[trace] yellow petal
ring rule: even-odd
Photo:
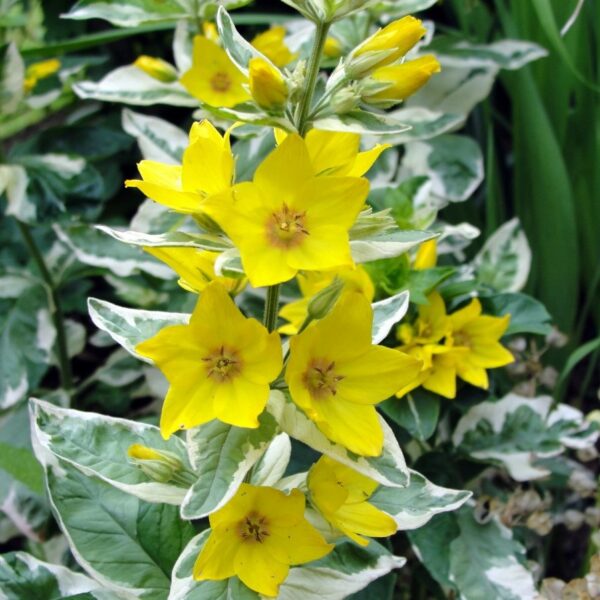
[[[278,561],[287,564],[293,565],[302,564],[320,559],[330,553],[335,546],[327,544],[319,532],[304,519],[301,522],[291,527],[285,528],[274,528],[269,541],[269,550],[272,556]]]
[[[456,396],[456,367],[452,364],[444,364],[434,359],[433,367],[430,370],[422,385],[425,389],[449,399],[454,399]]]
[[[306,239],[299,245],[286,250],[283,255],[287,264],[294,269],[294,275],[297,270],[325,270],[342,266],[350,266],[354,264],[351,254],[347,229],[337,225],[313,225]]]
[[[208,580],[221,580],[229,578],[235,575],[235,559],[239,546],[239,538],[232,527],[229,531],[216,532],[212,531],[200,552],[195,562],[193,569],[193,578],[199,581]]]
[[[322,131],[312,128],[306,136],[306,143],[314,169],[317,174],[338,175],[346,175],[354,164],[359,149],[360,135],[354,133]]]
[[[385,150],[392,146],[389,144],[378,144],[369,150],[364,152],[359,152],[353,166],[347,174],[349,176],[359,177],[368,172],[379,157]]]
[[[221,384],[216,387],[213,404],[216,417],[221,421],[238,427],[255,428],[259,426],[258,416],[264,411],[269,395],[269,385],[265,383],[254,383],[243,377],[237,377],[228,384]]]
[[[202,291],[215,276],[213,267],[214,262],[209,255],[216,255],[216,253],[203,252],[195,248],[183,247],[142,247],[145,251],[168,265],[180,276],[182,287],[197,293]]]
[[[362,535],[373,537],[387,537],[397,532],[397,524],[391,516],[367,502],[363,502],[356,504],[345,504],[336,512],[336,526],[347,535],[362,545],[367,545],[368,541],[359,537]]]
[[[481,315],[482,308],[480,302],[476,297],[470,303],[461,309],[449,315],[450,322],[453,330],[458,331],[462,330],[465,325]]]
[[[240,544],[234,563],[235,571],[240,580],[249,588],[265,596],[276,597],[279,591],[279,587],[287,577],[290,566],[278,561],[260,544],[250,544]]]
[[[486,370],[480,367],[474,366],[465,361],[457,362],[457,373],[460,378],[474,386],[484,389],[488,389],[489,385],[489,379]]]

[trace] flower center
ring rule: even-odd
[[[309,233],[306,228],[306,212],[298,212],[290,208],[284,203],[280,210],[271,214],[267,222],[267,236],[272,245],[282,248],[290,248],[300,245],[304,239]]]
[[[210,80],[210,83],[213,90],[217,92],[225,92],[229,90],[232,84],[230,76],[225,72],[216,72]]]
[[[220,382],[229,381],[239,374],[241,370],[241,362],[237,353],[233,350],[221,346],[221,347],[212,352],[209,356],[201,358],[205,364],[208,377]]]
[[[453,339],[454,345],[458,346],[462,346],[471,347],[471,339],[469,335],[464,332],[460,331],[453,334]]]
[[[269,536],[268,523],[266,518],[255,512],[251,512],[242,520],[238,524],[238,534],[244,542],[254,542],[263,543],[264,539]]]
[[[344,377],[335,373],[335,362],[331,362],[324,359],[315,359],[304,374],[304,382],[311,395],[313,398],[322,399],[331,396],[335,396],[337,392],[337,385]]]

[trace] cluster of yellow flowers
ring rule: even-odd
[[[235,183],[235,161],[230,142],[231,128],[223,136],[208,120],[193,124],[181,166],[145,160],[138,165],[142,179],[126,181],[126,186],[139,188],[146,196],[218,233],[239,252],[245,278],[225,277],[217,266],[220,255],[190,247],[149,247],[144,249],[176,270],[183,288],[201,294],[188,324],[167,327],[135,348],[139,354],[154,361],[170,382],[159,425],[166,439],[178,430],[193,428],[215,419],[236,427],[256,428],[267,405],[272,385],[283,390],[327,438],[357,456],[376,457],[383,453],[383,429],[375,405],[398,392],[429,381],[420,342],[430,339],[420,328],[402,350],[372,345],[374,287],[365,271],[353,264],[348,233],[364,206],[370,187],[364,176],[387,146],[381,144],[361,153],[359,134],[311,130],[305,135],[275,130],[276,148],[260,163],[251,181]],[[306,494],[295,488],[288,495],[281,490],[244,483],[226,505],[209,516],[211,533],[196,562],[194,576],[200,580],[220,580],[237,575],[251,590],[275,597],[291,566],[325,557],[333,548],[305,517]],[[285,29],[275,27],[252,42],[270,60],[251,58],[248,77],[239,70],[220,46],[215,31],[209,27],[195,39],[193,68],[180,79],[192,94],[208,105],[229,107],[252,98],[261,107],[275,110],[288,100],[288,84],[279,69],[297,58],[284,44]],[[373,103],[399,101],[420,87],[439,66],[433,56],[396,64],[426,32],[419,20],[407,16],[385,27],[353,51],[345,62],[350,79],[364,81],[363,99]],[[378,483],[324,456],[309,471],[306,486],[308,501],[335,529],[361,544],[369,543],[363,536],[389,536],[397,530],[394,518],[367,502]],[[488,323],[472,325],[471,307],[454,315],[453,328],[430,334],[438,348],[443,337],[461,359],[458,376],[478,383],[482,362],[468,368],[459,351],[478,339],[477,332]],[[268,286],[265,324],[243,315],[231,297],[246,285],[246,278],[253,287]],[[286,324],[276,331],[278,285],[297,277],[304,298],[280,309]],[[309,298],[336,281],[344,284],[340,298],[317,318],[311,314]],[[283,351],[280,334],[290,335],[289,350]],[[157,460],[153,454],[149,457],[134,451],[137,460]],[[481,354],[470,352],[469,361]]]

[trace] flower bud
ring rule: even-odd
[[[356,48],[350,55],[347,66],[347,73],[351,78],[360,79],[375,70],[395,62],[405,55],[421,38],[427,31],[420,20],[410,16],[406,16],[391,23],[371,36]]]
[[[441,67],[434,55],[428,55],[397,65],[383,67],[375,71],[371,76],[370,81],[379,84],[387,84],[385,88],[371,92],[367,87],[363,93],[363,99],[366,103],[387,107],[401,102],[416,92],[425,85],[433,74],[440,72]]]
[[[176,479],[177,474],[184,472],[184,465],[175,454],[165,451],[160,451],[138,444],[133,444],[128,449],[128,456],[133,464],[139,467],[148,478],[158,482],[165,483]]]
[[[324,318],[330,311],[336,303],[344,287],[344,282],[341,278],[337,277],[329,285],[315,294],[310,300],[308,306],[308,316],[311,320]]]
[[[323,53],[326,58],[335,59],[340,57],[342,53],[342,46],[340,42],[335,38],[330,36],[326,38],[323,50]]]
[[[421,244],[418,249],[413,266],[415,270],[422,270],[431,268],[436,265],[437,257],[437,243],[436,239],[432,239]]]
[[[178,74],[175,68],[167,62],[159,58],[152,57],[145,55],[141,55],[132,64],[156,80],[166,83],[172,83],[178,79]]]
[[[336,92],[331,99],[331,107],[336,114],[344,114],[353,110],[358,106],[361,98],[360,94],[354,85],[350,85]]]
[[[249,66],[249,78],[251,95],[257,104],[266,111],[280,111],[283,107],[288,97],[288,86],[280,71],[263,59],[258,57],[250,59]]]
[[[61,66],[61,62],[57,59],[50,59],[34,63],[28,66],[26,70],[23,85],[25,92],[30,92],[35,86],[39,80],[47,78],[57,72]]]

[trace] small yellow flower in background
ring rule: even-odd
[[[247,79],[234,64],[223,49],[215,42],[203,36],[196,36],[194,40],[192,66],[181,78],[181,82],[191,95],[208,105],[218,107],[232,107],[251,98],[243,85],[247,83]]]
[[[416,92],[427,83],[432,75],[441,71],[441,65],[433,55],[427,55],[417,59],[408,61],[399,65],[386,66],[378,69],[371,74],[371,79],[376,82],[389,84],[386,88],[372,93],[366,92],[363,96],[363,100],[371,104],[386,103],[398,103],[404,100]]]
[[[255,102],[262,108],[268,111],[280,111],[283,107],[288,97],[288,87],[284,78],[278,70],[262,58],[252,58],[249,63],[249,76],[251,95]]]
[[[418,318],[411,324],[401,324],[397,330],[397,337],[405,346],[417,344],[427,344],[439,342],[450,333],[450,323],[446,313],[446,309],[444,301],[439,293],[433,292],[427,298],[428,304],[418,306]]]
[[[449,315],[451,327],[451,332],[448,342],[456,348],[467,349],[457,356],[456,363],[457,374],[460,378],[474,386],[487,389],[489,385],[486,369],[502,367],[513,362],[514,358],[510,352],[500,344],[499,340],[504,334],[510,324],[510,315],[499,317],[483,315],[480,301],[475,297],[467,306]]]
[[[414,262],[413,267],[416,270],[423,270],[435,267],[437,260],[437,239],[433,239],[425,242],[420,245],[417,251]]]
[[[370,303],[362,294],[351,292],[342,296],[333,309],[323,320],[313,322],[304,332],[290,339],[290,355],[285,377],[293,400],[330,440],[340,444],[355,453],[365,456],[377,456],[381,454],[383,442],[383,431],[374,405],[392,396],[397,390],[411,382],[419,374],[420,362],[396,350],[372,345],[371,334],[373,315]]]
[[[214,282],[207,286],[201,295],[188,324],[165,327],[152,338],[137,345],[136,350],[139,354],[152,360],[169,381],[170,387],[164,402],[160,423],[161,433],[166,438],[179,429],[187,429],[217,419],[235,426],[253,428],[259,426],[258,417],[265,407],[269,393],[269,383],[275,379],[282,369],[282,354],[279,336],[276,332],[270,334],[258,321],[243,316],[221,284]]]
[[[339,58],[342,54],[342,46],[340,42],[335,38],[330,36],[326,38],[326,39],[323,51],[324,56],[332,59]]]
[[[282,26],[274,26],[269,29],[257,35],[252,39],[251,43],[254,47],[271,61],[277,67],[282,68],[290,63],[297,58],[298,53],[292,53],[285,43],[286,28]]]
[[[406,16],[398,20],[394,21],[374,34],[357,47],[350,55],[348,65],[348,70],[352,77],[358,79],[367,75],[376,69],[394,63],[402,57],[417,44],[427,31],[420,20],[410,16]]]
[[[61,62],[57,59],[50,59],[30,64],[26,69],[23,85],[25,92],[28,93],[33,90],[39,80],[47,78],[56,73],[61,67]]]
[[[221,580],[236,576],[249,588],[265,596],[276,597],[280,586],[288,576],[290,566],[302,564],[320,559],[330,553],[334,546],[326,542],[318,531],[304,518],[305,496],[296,488],[288,495],[276,489],[242,484],[233,498],[223,507],[209,516],[211,532],[194,565],[193,575],[196,580]]]
[[[202,213],[204,200],[212,195],[222,192],[231,186],[234,172],[234,159],[231,152],[230,137],[230,128],[223,137],[208,120],[193,124],[190,130],[190,144],[183,154],[183,165],[171,165],[143,159],[137,166],[143,180],[127,180],[124,186],[138,188],[149,198],[178,212],[189,214]]]
[[[354,291],[362,293],[370,303],[374,299],[375,288],[367,272],[361,265],[357,265],[355,269],[346,267],[325,271],[304,272],[297,275],[297,279],[303,298],[284,305],[279,312],[279,316],[289,322],[279,328],[279,332],[286,335],[296,335],[307,317],[308,313],[308,307],[311,297],[331,284],[336,277],[343,281],[345,291]]]
[[[172,268],[180,277],[178,282],[180,286],[188,291],[199,293],[203,291],[211,281],[218,281],[231,294],[236,294],[243,290],[247,283],[246,279],[221,276],[215,274],[215,262],[220,253],[202,250],[190,247],[144,247],[143,249]]]
[[[150,76],[162,82],[169,83],[176,81],[178,78],[178,74],[175,67],[162,59],[145,55],[141,55],[132,64]]]
[[[305,142],[300,136],[292,134],[259,165],[252,182],[240,183],[227,192],[213,197],[205,210],[223,229],[239,249],[244,270],[253,287],[272,285],[289,280],[301,270],[325,270],[341,266],[353,266],[348,232],[363,206],[369,189],[368,180],[356,177],[316,177]]]
[[[324,131],[313,129],[307,133],[304,139],[314,171],[319,176],[342,176],[361,177],[366,174],[383,152],[390,147],[390,144],[377,144],[372,148],[364,152],[360,151],[361,135],[353,133]],[[277,143],[281,144],[288,134],[282,130],[276,128],[275,135]]]
[[[377,482],[326,456],[322,456],[310,469],[307,481],[311,502],[329,523],[361,546],[368,546],[369,540],[362,536],[376,537],[387,537],[397,532],[397,525],[393,518],[367,501],[379,486]]]

